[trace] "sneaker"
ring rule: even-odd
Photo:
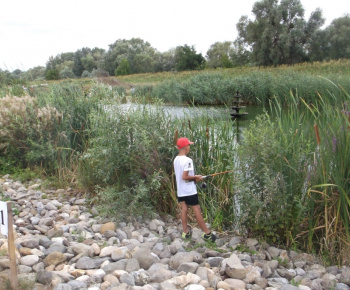
[[[182,234],[182,238],[185,239],[190,239],[191,237],[191,233],[189,232],[187,233],[183,232]]]
[[[217,238],[214,234],[210,232],[209,234],[205,234],[205,232],[202,236],[202,238],[206,241],[208,241],[215,242],[215,241]]]
[[[190,239],[192,236],[192,232],[191,228],[192,230],[191,226],[188,225],[187,228],[188,226],[188,233],[183,232],[182,234],[182,238],[185,239]]]

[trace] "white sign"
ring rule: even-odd
[[[0,233],[3,235],[8,236],[8,218],[7,203],[5,202],[0,201]]]

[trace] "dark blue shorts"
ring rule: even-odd
[[[178,202],[182,202],[184,201],[187,205],[191,206],[198,205],[199,203],[198,194],[195,194],[193,195],[181,197],[178,197]]]

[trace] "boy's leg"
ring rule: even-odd
[[[184,233],[188,233],[187,220],[188,208],[187,204],[183,201],[181,203],[181,219],[183,230]]]
[[[193,205],[192,208],[194,212],[197,222],[202,231],[206,234],[210,233],[210,231],[207,227],[201,213],[201,210],[199,205]]]

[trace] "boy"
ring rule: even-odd
[[[192,159],[187,156],[190,150],[190,145],[195,143],[190,141],[186,138],[183,137],[178,139],[177,146],[179,153],[174,160],[174,167],[177,185],[177,192],[178,200],[181,204],[181,219],[183,230],[182,238],[187,239],[191,238],[191,232],[187,224],[187,220],[188,206],[191,206],[193,210],[198,224],[204,233],[202,237],[207,241],[216,241],[216,236],[208,229],[202,216],[201,211],[199,204],[196,183],[203,180],[202,175],[194,175],[194,167]]]

